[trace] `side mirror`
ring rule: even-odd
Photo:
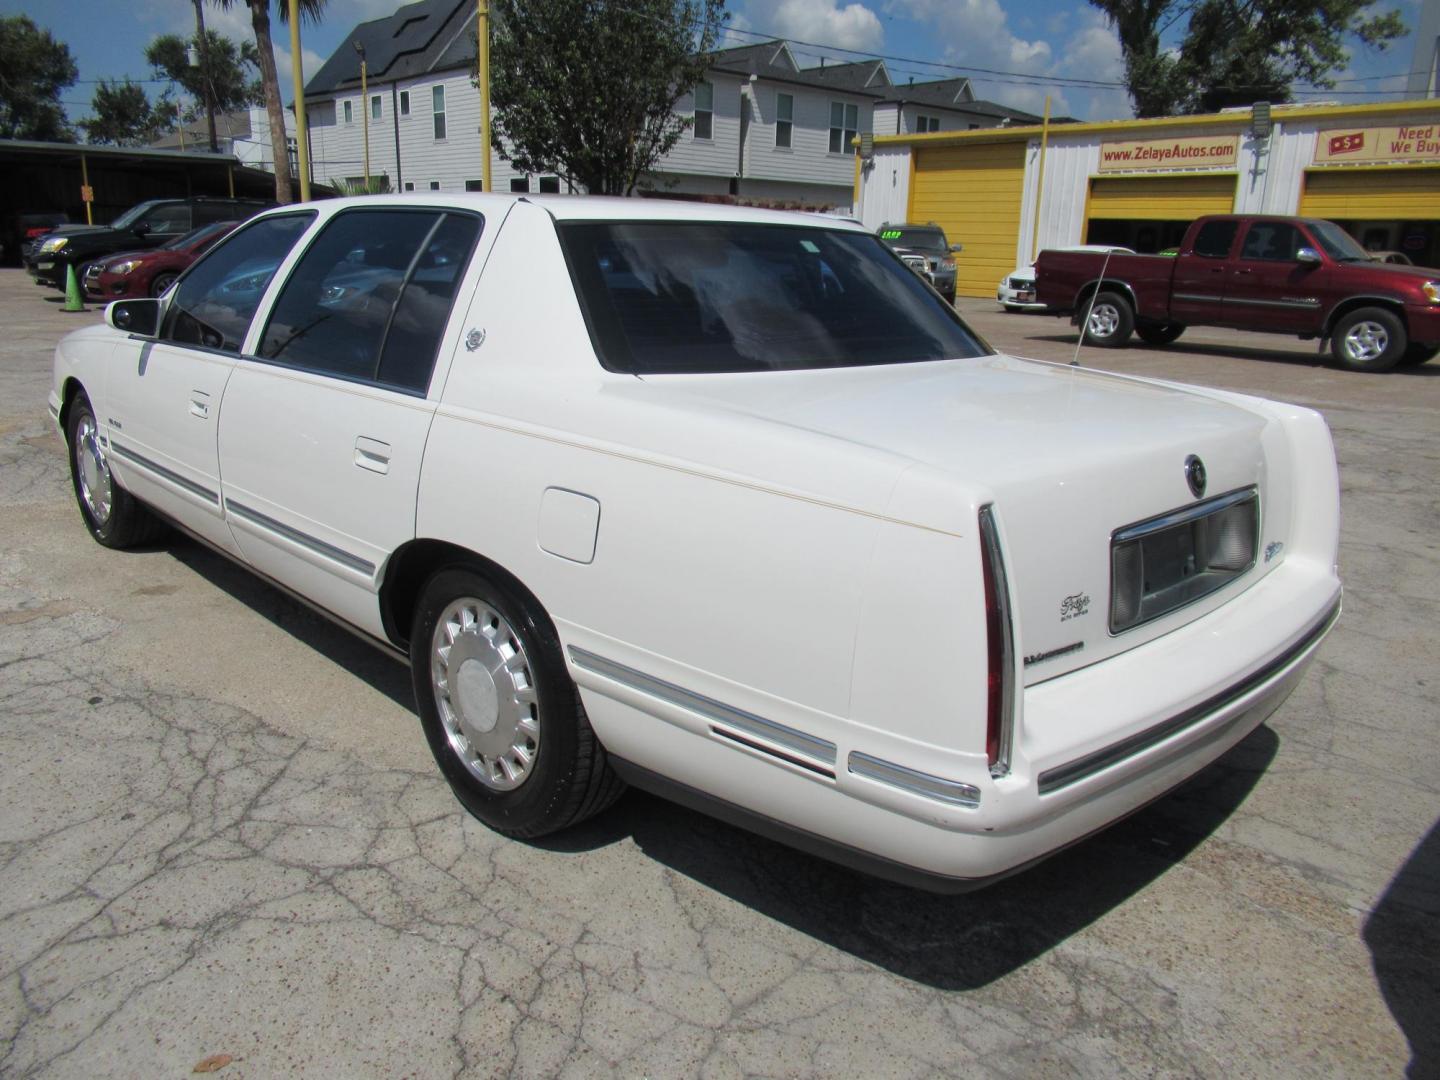
[[[143,337],[156,337],[158,330],[161,305],[158,299],[134,299],[111,302],[105,309],[105,321],[109,326],[126,333]]]
[[[959,243],[953,243],[949,245],[949,251],[953,253],[959,253],[963,251],[963,245]]]
[[[1314,248],[1308,247],[1300,247],[1295,254],[1295,259],[1299,264],[1314,265],[1319,265],[1322,261],[1321,255]]]
[[[144,237],[152,231],[152,227],[150,223],[142,221],[133,226],[132,231],[137,237]]]

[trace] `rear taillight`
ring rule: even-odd
[[[1007,579],[992,507],[987,505],[979,511],[979,531],[982,560],[987,640],[987,715],[986,746],[990,772],[995,777],[1009,772],[1013,732],[1014,696],[1014,662],[1013,632]]]

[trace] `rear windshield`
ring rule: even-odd
[[[945,302],[871,234],[786,225],[664,222],[586,223],[561,223],[560,235],[602,365],[610,370],[634,374],[742,372],[891,364],[983,355],[988,351]]]
[[[881,238],[894,247],[942,251],[947,249],[945,234],[937,227],[899,227],[891,226],[883,228],[880,232]]]

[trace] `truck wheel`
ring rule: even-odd
[[[1382,372],[1393,368],[1407,352],[1408,340],[1404,325],[1398,317],[1386,308],[1368,307],[1354,310],[1344,315],[1333,328],[1331,339],[1332,354],[1340,365],[1350,370],[1368,372]]]
[[[1186,328],[1182,325],[1173,323],[1158,325],[1153,324],[1138,326],[1135,333],[1147,344],[1158,347],[1169,345],[1179,338]]]
[[[529,598],[464,566],[436,571],[425,586],[414,614],[411,638],[412,675],[422,725],[436,761],[461,804],[494,830],[516,838],[535,838],[584,820],[611,804],[625,788],[591,728],[562,654],[551,619]]]
[[[1440,351],[1440,346],[1431,346],[1411,343],[1396,366],[1402,367],[1408,367],[1421,365],[1434,358]]]
[[[1134,315],[1128,300],[1119,293],[1108,291],[1097,294],[1092,304],[1086,304],[1087,318],[1084,337],[1087,343],[1101,347],[1114,348],[1123,346],[1129,339],[1134,329]]]

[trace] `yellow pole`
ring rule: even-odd
[[[298,8],[300,0],[288,0],[289,27],[290,32],[297,148],[297,167],[299,178],[300,202],[310,201],[309,153],[301,57],[300,18]]]
[[[368,71],[366,59],[362,53],[360,66],[362,85],[362,135],[364,146],[363,154],[364,166],[364,192],[368,194],[370,190],[370,162],[368,132],[368,122],[370,106],[368,96]]]
[[[82,171],[82,186],[87,189],[89,188],[87,157],[83,152],[80,156],[80,160]],[[87,225],[93,225],[93,214],[92,210],[93,202],[93,192],[92,198],[84,201],[87,221]]]
[[[1051,98],[1048,94],[1045,100],[1038,167],[1032,241],[1032,263],[1038,254],[1040,223],[1040,214],[1043,197],[1043,189],[1045,161],[1048,139],[1048,129],[1051,107]]]
[[[482,192],[492,191],[491,166],[490,83],[489,56],[489,23],[488,0],[477,0],[478,69],[480,97],[482,156]]]

